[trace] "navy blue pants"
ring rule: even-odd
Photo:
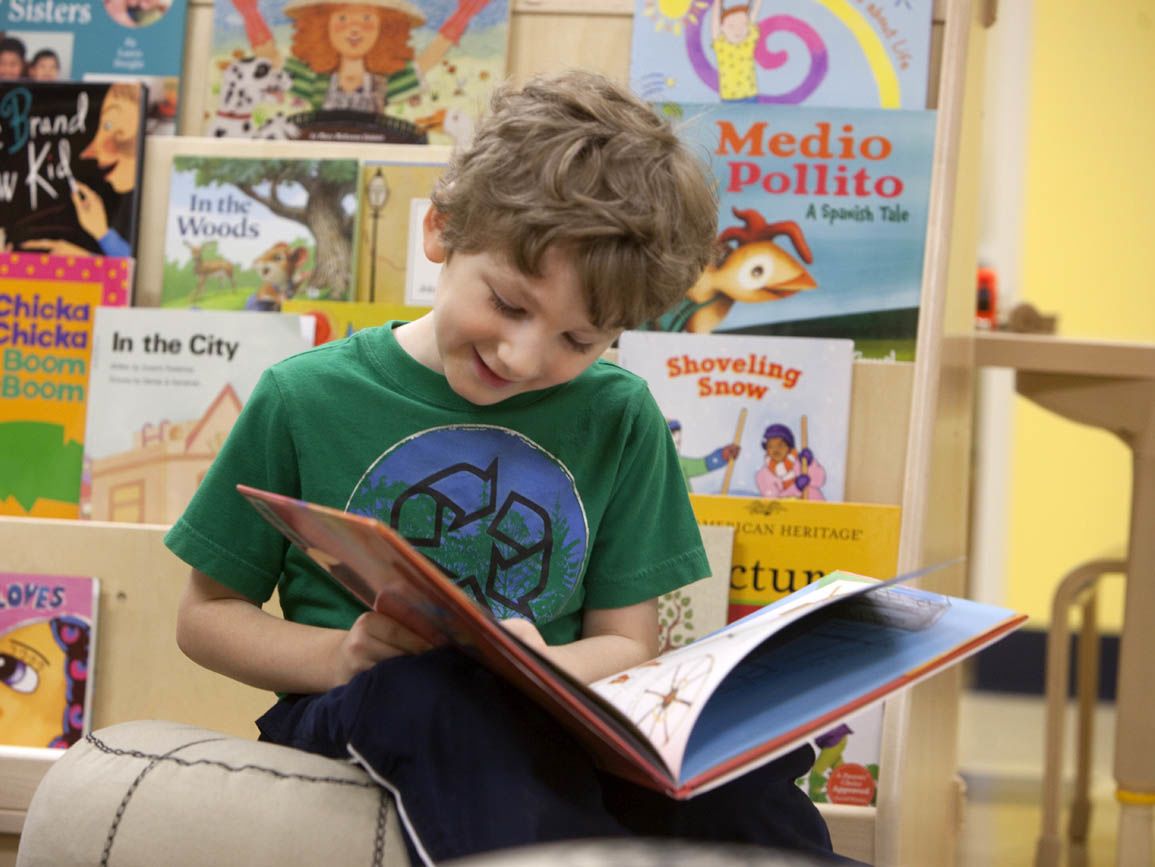
[[[451,648],[384,661],[343,686],[319,695],[285,697],[257,721],[261,739],[336,758],[359,757],[376,777],[393,791],[408,828],[407,843],[413,863],[444,860],[492,850],[567,839],[634,835],[748,843],[798,851],[833,860],[827,828],[816,808],[794,783],[813,763],[813,751],[807,746],[719,788],[688,801],[677,801],[598,771],[580,744],[533,702],[470,659]]]

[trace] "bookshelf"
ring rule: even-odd
[[[898,567],[903,570],[956,557],[966,551],[973,355],[970,343],[945,339],[972,332],[978,191],[956,179],[975,175],[978,158],[978,105],[964,102],[964,94],[979,94],[986,0],[934,0],[930,106],[938,109],[935,166],[915,363],[855,362],[846,499],[900,505],[904,511]],[[163,527],[36,521],[0,518],[0,546],[25,553],[23,562],[8,567],[109,575],[103,589],[95,723],[99,726],[134,718],[165,716],[240,734],[252,734],[250,721],[263,707],[263,695],[236,685],[239,695],[221,698],[232,685],[199,670],[180,655],[171,639],[171,621],[185,569],[160,544]],[[956,755],[960,671],[955,668],[887,703],[878,808],[822,806],[840,852],[882,865],[952,865],[964,799]],[[515,80],[573,65],[596,69],[623,80],[627,77],[634,0],[511,0],[510,75]],[[169,165],[188,144],[178,139],[149,139],[145,156],[137,303],[148,304],[158,298]],[[200,128],[212,11],[211,0],[194,0],[190,6],[181,101],[181,130]],[[393,146],[253,142],[254,155],[293,156],[305,148],[325,155],[394,158],[413,151]],[[48,757],[0,754],[0,780],[30,781]],[[938,573],[923,586],[955,595],[965,595],[965,568],[959,565]],[[0,834],[19,829],[19,805],[0,802]]]

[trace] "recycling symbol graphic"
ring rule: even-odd
[[[484,426],[455,426],[429,430],[403,441],[381,456],[359,484],[349,503],[348,511],[372,516],[389,524],[438,565],[464,590],[499,617],[519,616],[540,623],[553,618],[576,589],[588,545],[585,515],[570,473],[560,462],[522,435],[503,428]]]

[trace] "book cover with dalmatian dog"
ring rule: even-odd
[[[213,5],[212,54],[202,134],[215,137],[450,144],[466,144],[495,84],[505,77],[509,27],[509,0],[364,0],[351,4],[338,0],[222,0]]]
[[[280,311],[289,298],[346,302],[355,300],[355,244],[359,163],[353,159],[263,159],[179,156],[173,158],[164,251],[162,306],[234,310]]]

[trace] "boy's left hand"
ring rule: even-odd
[[[549,647],[534,624],[527,620],[520,618],[511,618],[500,621],[501,625],[508,631],[532,649],[543,654]]]

